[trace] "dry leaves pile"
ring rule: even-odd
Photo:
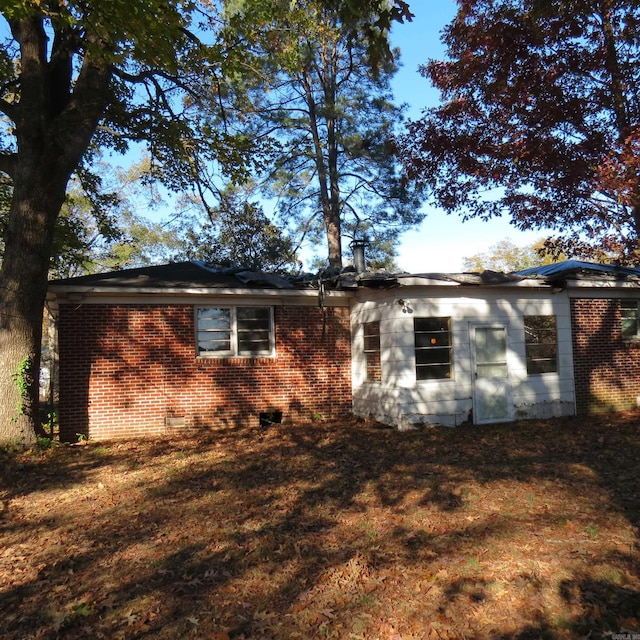
[[[400,640],[436,638],[517,639],[611,638],[613,633],[640,632],[640,414],[620,415],[402,433],[359,422],[297,424],[176,437],[164,440],[98,443],[27,454],[0,454],[0,636],[6,640],[53,639],[203,638],[213,640],[322,638]]]

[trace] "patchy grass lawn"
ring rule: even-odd
[[[138,638],[271,639],[318,638],[403,640],[433,638],[501,639],[610,638],[612,633],[640,631],[640,413],[401,433],[358,422],[288,425],[176,437],[164,440],[93,443],[19,455],[0,455],[0,635],[6,640],[34,638]]]

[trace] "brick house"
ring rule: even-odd
[[[535,277],[546,282],[552,287],[565,289],[569,299],[571,320],[574,379],[577,413],[582,414],[600,411],[613,411],[634,409],[640,405],[640,269],[587,263],[576,261],[568,261],[519,272],[526,277]]]
[[[59,357],[59,413],[62,439],[75,440],[78,433],[96,439],[162,434],[178,428],[224,427],[262,418],[272,420],[274,412],[283,412],[288,419],[339,415],[351,410],[349,295],[341,291],[326,291],[319,306],[319,291],[267,274],[217,272],[197,263],[180,263],[55,281],[50,286],[50,304],[57,314]]]
[[[451,425],[505,421],[635,407],[640,397],[640,271],[571,261],[512,274],[398,274],[350,272],[328,279],[286,279],[270,274],[215,269],[201,263],[188,262],[59,280],[50,283],[49,302],[57,317],[60,360],[59,383],[61,438],[73,441],[79,434],[98,439],[167,434],[182,428],[218,428],[279,420],[305,420],[356,413],[402,428],[419,423]]]

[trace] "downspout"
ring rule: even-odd
[[[324,342],[326,335],[326,309],[324,304],[325,294],[326,294],[325,287],[325,282],[320,275],[318,282],[318,305],[322,312],[322,341]]]

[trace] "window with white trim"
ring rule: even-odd
[[[382,377],[381,372],[380,332],[380,324],[378,320],[372,322],[364,323],[363,329],[364,335],[364,353],[366,365],[365,376],[365,380],[369,382],[380,382]]]
[[[262,356],[273,356],[275,341],[274,333],[273,312],[271,307],[264,307],[244,306],[242,307],[202,307],[196,309],[196,345],[197,355],[203,357],[220,357],[239,356],[243,357]]]
[[[627,341],[636,340],[640,337],[639,325],[640,315],[637,300],[621,300],[621,326],[622,338]]]
[[[524,316],[525,343],[527,371],[528,375],[547,373],[558,371],[558,362],[557,353],[558,347],[556,321],[555,315],[536,315],[532,316]]]
[[[416,364],[416,380],[452,379],[453,352],[451,330],[451,319],[447,317],[426,317],[414,319],[415,360]]]

